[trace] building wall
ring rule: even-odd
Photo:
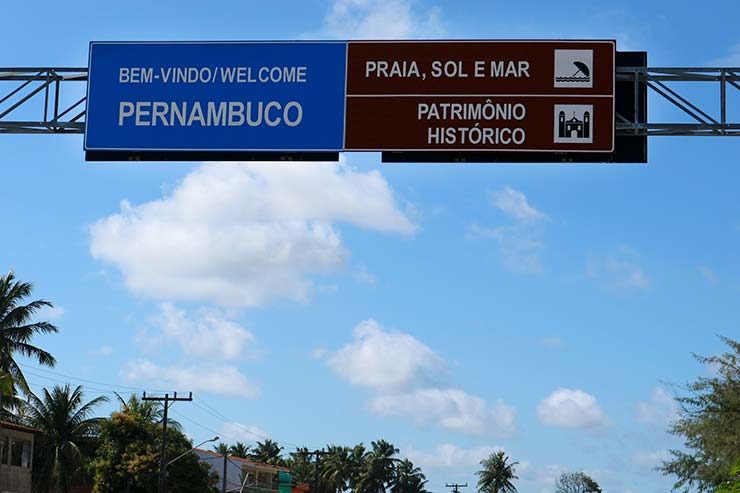
[[[0,493],[31,493],[31,479],[33,448],[33,434],[20,431],[3,428],[0,431],[0,464]]]
[[[200,461],[207,464],[213,472],[217,475],[218,479],[217,488],[221,491],[223,471],[223,456],[218,456],[198,450],[194,452],[198,456]],[[240,487],[243,479],[240,465],[239,465],[227,460],[226,474],[227,482],[227,490]]]

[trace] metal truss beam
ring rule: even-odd
[[[629,82],[633,84],[635,106],[639,100],[638,94],[644,89],[681,111],[686,116],[685,120],[677,122],[642,122],[624,117],[621,113],[616,114],[616,135],[659,136],[740,136],[740,121],[728,119],[728,91],[740,90],[740,68],[669,68],[617,67],[616,78],[617,82]],[[713,109],[706,108],[706,103],[696,103],[697,91],[702,100],[711,95],[716,102]],[[694,102],[684,94],[688,83],[692,83]],[[740,104],[735,109],[734,118],[740,118]],[[633,115],[639,115],[638,107],[634,107]],[[681,85],[682,95],[677,87],[677,82]]]
[[[88,79],[87,68],[60,67],[56,68],[40,67],[28,68],[0,68],[0,133],[27,134],[78,134],[84,132],[85,124],[84,120],[86,96],[77,97],[68,103],[65,92],[72,92],[71,83],[86,83]],[[75,92],[85,94],[85,85],[80,85]]]
[[[635,93],[635,105],[639,100],[638,93],[646,87],[648,91],[682,111],[686,116],[686,120],[675,122],[646,122],[616,114],[616,135],[659,136],[740,136],[740,121],[731,121],[728,117],[728,91],[740,91],[740,68],[671,68],[617,67],[616,79],[620,82],[632,82]],[[28,68],[0,68],[0,133],[33,134],[84,134],[86,95],[63,103],[63,93],[73,83],[88,82],[87,67],[32,67]],[[718,104],[712,109],[705,108],[681,94],[676,87],[676,83],[696,83],[711,91],[718,91],[714,96]],[[640,115],[637,106],[633,114]]]

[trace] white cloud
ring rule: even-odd
[[[522,462],[517,470],[520,474],[520,478],[525,481],[530,481],[542,487],[540,491],[548,493],[552,491],[558,478],[568,469],[564,466],[559,464],[550,464],[539,466],[532,465],[526,462]]]
[[[250,442],[263,441],[271,436],[268,433],[262,429],[256,426],[243,424],[236,422],[228,422],[223,425],[221,429],[221,433],[226,439],[250,443]]]
[[[653,424],[664,427],[673,420],[677,418],[678,409],[674,398],[666,391],[662,387],[655,388],[649,401],[638,403],[636,409],[636,417],[639,422],[646,424]]]
[[[554,426],[570,428],[591,428],[605,425],[608,421],[606,416],[600,407],[596,398],[590,394],[578,389],[558,388],[541,402],[537,408],[537,414],[540,421],[545,424]]]
[[[249,358],[254,356],[253,346],[255,341],[254,335],[236,323],[223,317],[213,310],[200,309],[196,316],[189,316],[184,310],[180,310],[170,303],[164,303],[160,305],[160,314],[153,319],[153,325],[159,329],[165,340],[176,342],[181,348],[184,354],[201,359],[223,361]]]
[[[254,385],[236,368],[232,366],[217,364],[182,366],[161,366],[144,359],[138,359],[127,364],[122,371],[122,375],[128,382],[152,388],[169,388],[180,391],[206,392],[216,394],[229,395],[250,398],[255,398],[258,394],[258,388]]]
[[[516,411],[499,399],[492,407],[480,397],[466,393],[462,390],[444,385],[447,375],[448,366],[444,359],[419,340],[407,333],[386,330],[374,320],[366,320],[357,325],[353,332],[353,341],[333,353],[318,352],[317,356],[323,356],[328,367],[339,377],[354,385],[371,389],[374,395],[370,403],[371,412],[384,416],[397,416],[411,419],[419,424],[432,424],[450,430],[476,435],[488,435],[510,436],[515,432]]]
[[[554,336],[550,336],[548,337],[543,337],[538,340],[539,344],[547,348],[552,349],[561,349],[564,347],[564,343],[560,337]]]
[[[56,321],[60,320],[64,315],[66,311],[63,307],[56,305],[51,307],[47,306],[40,308],[36,314],[35,319],[39,320]]]
[[[698,271],[705,280],[707,282],[712,285],[720,285],[720,280],[718,274],[714,270],[707,266],[703,265],[698,267]]]
[[[425,388],[406,393],[381,395],[372,400],[371,409],[379,415],[405,417],[410,418],[420,424],[433,423],[445,429],[473,435],[494,435],[504,437],[511,437],[516,431],[516,410],[500,400],[490,407],[482,398],[467,393],[459,389]]]
[[[486,227],[475,223],[469,226],[468,233],[471,238],[483,238],[492,239],[497,242],[500,256],[505,267],[512,272],[519,275],[540,275],[543,271],[541,253],[544,248],[542,224],[548,220],[548,216],[531,205],[523,193],[507,186],[499,190],[488,192],[488,197],[491,204],[514,222],[509,226]]]
[[[311,163],[289,164],[263,163],[202,164],[160,199],[138,205],[122,202],[120,211],[96,222],[90,227],[91,253],[97,259],[114,264],[121,270],[126,286],[136,294],[168,301],[180,300],[203,301],[239,307],[259,305],[276,298],[304,300],[314,287],[310,275],[333,273],[343,267],[349,254],[343,245],[335,224],[344,223],[375,231],[407,235],[417,228],[398,204],[389,185],[378,171],[360,172],[343,163]]]
[[[330,353],[326,348],[322,347],[317,347],[311,351],[311,356],[315,359],[324,360]]]
[[[371,273],[367,271],[365,267],[361,267],[356,270],[354,276],[356,280],[360,283],[368,285],[377,285],[377,278]]]
[[[537,275],[542,274],[543,270],[540,253],[545,247],[544,243],[533,238],[535,234],[527,227],[518,225],[507,227],[503,226],[492,228],[487,228],[474,224],[469,227],[469,235],[474,238],[487,238],[494,239],[498,243],[500,256],[506,268],[513,273],[520,275]]]
[[[416,1],[412,0],[335,0],[325,18],[324,23],[324,31],[327,36],[342,39],[392,39],[424,37],[428,38],[441,36],[444,32],[440,19],[439,10],[435,8],[427,9],[419,8]]]
[[[502,212],[511,218],[518,222],[531,223],[546,220],[548,215],[546,215],[529,204],[527,197],[521,192],[514,189],[509,186],[507,186],[502,189],[495,191],[489,191],[488,196],[491,203]]]
[[[113,349],[109,346],[107,345],[103,345],[99,347],[88,351],[89,356],[109,356],[113,353]]]
[[[736,67],[740,66],[740,43],[737,43],[725,56],[715,59],[710,65],[714,66],[727,67]]]
[[[670,455],[667,450],[641,450],[636,452],[632,456],[632,462],[639,467],[646,469],[653,469],[658,466],[664,461],[669,459]]]
[[[467,448],[460,447],[451,443],[439,444],[431,451],[423,451],[412,448],[407,449],[404,455],[408,457],[414,464],[420,467],[424,470],[438,470],[442,469],[455,470],[470,470],[479,466],[481,460],[486,458],[495,452],[505,450],[500,446],[482,446]]]
[[[598,257],[593,256],[588,259],[587,266],[587,275],[609,289],[618,293],[641,292],[647,291],[651,285],[651,280],[639,263],[639,255],[632,249],[625,246],[620,246],[615,254]]]
[[[354,340],[331,355],[326,362],[330,369],[338,376],[354,385],[369,387],[381,391],[400,389],[435,381],[445,372],[446,366],[443,359],[427,346],[409,334],[395,331],[387,331],[374,320],[367,320],[358,324],[353,330]]]

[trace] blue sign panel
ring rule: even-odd
[[[346,42],[251,42],[123,43],[93,42],[90,47],[89,76],[86,121],[85,150],[98,151],[342,151],[345,107]]]

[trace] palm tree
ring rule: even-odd
[[[313,471],[313,465],[309,460],[309,451],[307,447],[298,447],[295,452],[290,452],[284,463],[285,466],[289,468],[295,481],[300,482],[307,482],[312,481],[314,476]],[[253,459],[253,454],[249,456]]]
[[[0,420],[7,420],[13,417],[10,412],[6,412],[5,407],[9,407],[8,405],[9,399],[14,399],[14,387],[12,378],[10,374],[0,371]]]
[[[338,493],[341,493],[349,488],[355,472],[355,463],[352,456],[352,450],[348,447],[331,445],[326,448],[330,455],[321,463],[321,474],[324,483]]]
[[[250,446],[238,441],[236,443],[228,448],[228,453],[233,456],[241,458],[246,458],[249,454]]]
[[[47,321],[31,322],[32,318],[40,308],[53,306],[50,302],[43,300],[35,300],[23,305],[24,299],[30,296],[33,288],[32,284],[15,281],[15,275],[11,272],[4,276],[0,276],[0,371],[10,374],[15,384],[19,386],[24,393],[31,394],[30,388],[19,365],[15,360],[14,355],[19,354],[35,360],[41,365],[51,367],[55,366],[55,359],[51,354],[31,344],[32,337],[38,334],[56,333],[59,329]]]
[[[368,453],[363,443],[361,443],[356,445],[351,449],[350,458],[353,470],[349,482],[349,489],[353,491],[357,490],[360,482],[362,478],[366,459]]]
[[[213,446],[214,451],[219,454],[222,455],[228,455],[230,452],[230,448],[228,444],[221,442],[217,443],[219,444]]]
[[[393,457],[400,451],[387,441],[382,440],[371,442],[372,450],[366,453],[364,461],[364,466],[355,489],[361,493],[379,493],[385,491],[387,485],[392,481],[395,465],[395,463],[399,460]]]
[[[145,422],[156,424],[158,425],[162,423],[164,419],[164,412],[163,403],[156,401],[147,401],[140,399],[136,394],[132,394],[127,401],[119,394],[115,393],[120,405],[120,412],[129,415],[137,415]],[[168,426],[178,431],[182,431],[182,426],[178,421],[174,420],[168,416],[167,422]]]
[[[13,388],[13,381],[11,375],[7,373],[0,372],[0,392],[4,393],[4,394],[8,395],[12,392]]]
[[[37,444],[34,462],[34,474],[37,485],[37,490],[58,493],[67,493],[73,478],[82,471],[87,451],[91,449],[91,440],[97,436],[99,425],[103,418],[92,417],[94,408],[108,399],[102,395],[84,404],[81,385],[73,389],[67,384],[62,387],[56,385],[51,391],[44,389],[43,400],[32,394],[28,395],[29,402],[23,406],[27,416],[26,424],[39,430],[41,438]]]
[[[280,465],[284,463],[281,454],[283,447],[277,443],[268,438],[262,442],[258,441],[254,450],[250,457],[253,460],[267,464],[276,465]]]
[[[391,493],[427,493],[425,486],[427,482],[425,475],[422,473],[420,468],[414,466],[410,460],[404,459],[396,464],[396,466],[393,477],[391,481],[390,488]]]
[[[479,477],[477,486],[480,493],[516,493],[517,490],[512,481],[518,479],[515,473],[515,466],[519,464],[518,462],[509,462],[509,457],[502,451],[498,451],[480,462],[482,469],[476,473]]]

